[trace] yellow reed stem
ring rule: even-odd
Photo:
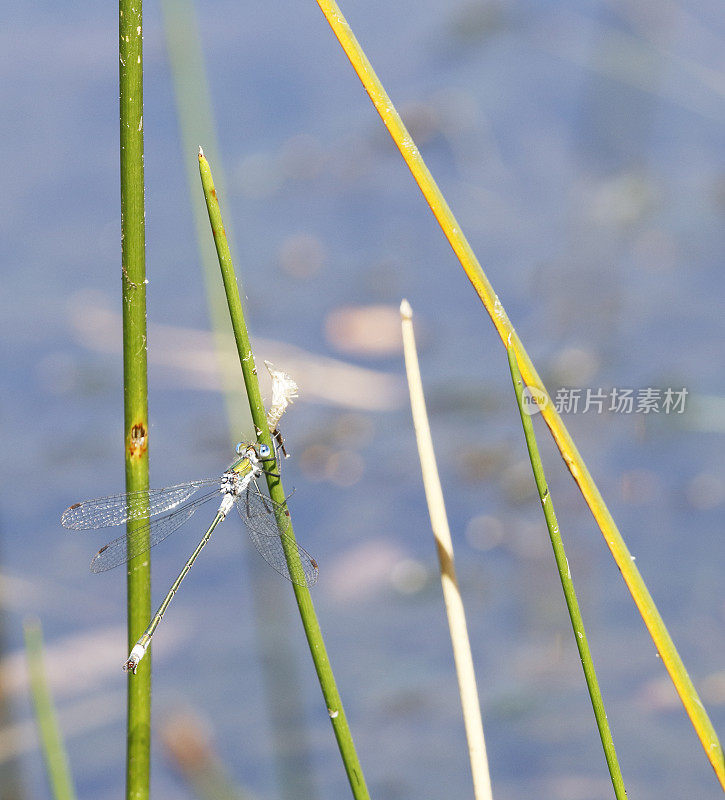
[[[541,391],[546,399],[541,413],[567,465],[601,530],[695,729],[721,785],[725,790],[725,759],[718,737],[661,617],[602,497],[500,302],[467,240],[394,106],[334,0],[316,0],[405,161],[462,266],[488,312],[505,347],[512,345],[524,380],[528,386]]]
[[[474,800],[492,800],[492,791],[474,668],[467,628],[464,608],[456,576],[452,542],[427,414],[412,322],[412,310],[407,300],[403,300],[400,309],[405,359],[413,419],[426,497],[439,559],[442,586],[456,669],[474,787]]]

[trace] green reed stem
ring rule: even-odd
[[[509,345],[507,349],[508,359],[529,455],[552,546],[574,633],[599,733],[617,800],[626,800],[626,793],[591,654],[565,551],[551,497],[548,488],[535,436],[530,408],[528,414],[524,407],[523,383],[513,346]]]
[[[549,401],[542,407],[541,413],[571,473],[597,522],[616,563],[654,642],[721,785],[725,790],[725,755],[713,725],[646,585],[603,498],[554,404],[551,400],[529,356],[511,323],[502,304],[482,268],[472,248],[378,77],[335,0],[316,0],[417,183],[463,268],[483,303],[504,345],[511,343],[515,347],[520,368],[528,386],[540,391]]]
[[[57,719],[52,697],[46,679],[43,655],[42,629],[39,620],[25,620],[24,625],[25,646],[29,672],[30,691],[33,701],[37,726],[40,736],[42,752],[53,797],[57,800],[75,800],[76,796],[71,777],[68,760]]]
[[[142,0],[119,0],[119,60],[122,277],[125,463],[126,490],[130,492],[148,489],[148,421],[144,192],[142,14]],[[145,800],[149,795],[151,660],[147,654],[135,675],[129,672],[127,702],[127,739],[126,796],[128,800]],[[145,553],[127,564],[127,621],[129,649],[134,645],[148,623],[151,612],[150,557]],[[127,525],[128,534],[143,526],[143,519]]]
[[[195,149],[199,142],[204,142],[207,159],[215,164],[215,183],[221,196],[226,196],[217,141],[215,118],[194,0],[162,0],[161,4],[184,163],[194,220],[201,272],[203,276],[218,372],[220,377],[231,444],[255,438],[253,424],[242,376],[236,364],[234,339],[229,336],[227,300],[219,276],[218,260],[213,240],[209,236],[209,219],[204,197],[198,193],[199,170]],[[310,766],[309,730],[298,726],[294,748],[289,748],[289,720],[303,718],[297,659],[287,633],[292,622],[282,608],[287,593],[282,581],[264,581],[265,566],[252,560],[252,609],[258,641],[267,707],[267,716],[278,778],[278,800],[312,799],[315,795]],[[236,251],[228,219],[226,229],[231,252]]]
[[[200,174],[223,280],[236,344],[258,441],[273,448],[257,376],[257,371],[245,321],[235,273],[224,229],[220,206],[209,165],[200,148],[199,157]],[[308,587],[292,583],[304,630],[353,796],[357,800],[369,799],[368,791],[329,660]],[[289,541],[282,539],[291,575],[300,570],[298,555],[291,543],[295,538],[290,516],[286,506],[284,489],[280,478],[267,475],[267,482],[271,498],[285,508],[285,513],[277,516],[278,525]]]

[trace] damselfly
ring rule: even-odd
[[[314,559],[290,537],[279,531],[290,512],[260,491],[257,480],[263,473],[277,475],[264,466],[277,460],[270,453],[269,446],[240,443],[237,447],[237,458],[220,477],[187,482],[164,488],[120,494],[74,504],[63,513],[61,521],[66,528],[77,530],[97,529],[149,518],[142,526],[102,547],[91,561],[92,572],[102,572],[124,563],[145,552],[166,538],[190,519],[197,509],[221,493],[222,499],[214,519],[195,550],[176,579],[147,628],[137,642],[123,668],[135,672],[169,604],[192,565],[218,525],[235,505],[257,550],[272,568],[295,584],[311,587],[318,578],[318,566]]]

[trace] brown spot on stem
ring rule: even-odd
[[[147,451],[147,439],[146,428],[143,423],[137,423],[132,426],[129,441],[129,454],[132,459],[137,459],[142,457]]]
[[[217,198],[217,194],[215,189],[213,189],[211,190],[211,194],[216,200]]]

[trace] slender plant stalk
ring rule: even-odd
[[[37,726],[40,734],[41,747],[54,800],[75,800],[76,796],[71,777],[68,761],[56,715],[52,697],[46,679],[43,656],[42,630],[39,620],[25,620],[24,627],[25,648],[29,671],[30,689],[33,701]]]
[[[407,300],[403,300],[400,307],[405,361],[410,395],[412,413],[427,503],[439,559],[442,587],[452,644],[469,753],[474,789],[474,800],[492,800],[492,791],[477,686],[464,609],[456,575],[452,542],[427,414],[414,334],[411,307]]]
[[[125,456],[126,490],[130,492],[148,489],[148,417],[144,201],[142,7],[142,0],[119,0],[121,222]],[[126,795],[129,800],[145,800],[149,795],[150,744],[151,661],[148,654],[134,676],[129,671],[127,702],[127,752]],[[127,564],[127,621],[129,650],[147,626],[151,613],[150,558],[147,552]],[[128,534],[143,526],[143,519],[127,525]]]
[[[245,321],[235,273],[225,233],[218,199],[209,165],[200,147],[199,164],[201,179],[225,289],[236,344],[258,441],[272,448],[273,444],[268,427],[257,376],[257,371]],[[307,640],[343,762],[354,797],[358,800],[369,797],[364,777],[336,684],[310,594],[306,586],[292,584]],[[291,574],[300,569],[298,553],[292,545],[295,539],[281,478],[266,474],[270,497],[283,508],[284,512],[276,515],[280,531],[288,537],[282,539]]]
[[[652,598],[597,487],[500,302],[466,238],[394,106],[334,0],[316,0],[388,130],[473,286],[481,299],[505,347],[511,341],[524,379],[529,387],[542,393],[547,402],[542,405],[542,414],[571,473],[592,512],[663,661],[721,785],[725,790],[725,757],[714,728]]]
[[[552,501],[548,488],[535,436],[530,410],[525,410],[523,394],[524,387],[513,347],[509,345],[507,352],[513,383],[529,455],[553,550],[585,677],[608,768],[617,800],[626,800],[626,792],[603,702],[570,570]]]
[[[208,217],[203,199],[198,192],[198,164],[194,152],[195,142],[204,141],[207,155],[217,166],[217,182],[220,193],[224,196],[224,185],[221,179],[214,116],[193,0],[162,0],[161,4],[182,145],[183,158],[192,206],[198,247],[223,394],[232,440],[237,442],[240,430],[252,431],[252,422],[248,406],[245,402],[242,380],[233,360],[234,347],[227,334],[226,321],[226,298],[218,280],[216,252],[208,236]]]
[[[216,185],[221,196],[225,196],[213,108],[195,8],[194,0],[162,0],[161,4],[182,145],[182,151],[195,225],[198,251],[225,405],[230,442],[253,438],[253,424],[242,376],[235,362],[235,343],[228,333],[228,310],[223,285],[219,282],[218,261],[213,241],[209,236],[209,220],[204,197],[198,193],[199,170],[194,144],[204,141],[207,157],[215,166]],[[312,799],[315,794],[311,777],[308,732],[298,728],[294,749],[289,747],[289,720],[303,717],[296,657],[287,634],[291,621],[281,608],[287,592],[281,582],[257,580],[266,567],[252,560],[252,596],[259,651],[262,660],[268,719],[277,766],[280,800],[296,800],[300,797]],[[227,236],[232,253],[234,238],[227,223]]]

